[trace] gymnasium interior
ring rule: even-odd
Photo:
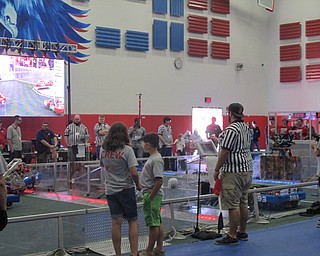
[[[165,192],[161,214],[165,230],[164,245],[166,255],[288,255],[318,255],[320,200],[319,179],[316,175],[318,168],[318,159],[311,147],[320,133],[320,107],[317,96],[320,92],[320,2],[316,0],[118,0],[36,0],[30,1],[0,0],[0,118],[5,129],[12,124],[16,114],[22,118],[21,128],[23,148],[21,159],[10,162],[6,150],[2,153],[8,164],[5,176],[10,189],[7,199],[8,226],[0,233],[0,254],[5,256],[76,255],[114,255],[111,233],[111,218],[104,190],[104,172],[95,156],[95,144],[94,127],[100,115],[104,115],[108,124],[122,122],[129,128],[138,116],[147,132],[157,132],[165,116],[170,116],[173,137],[198,135],[206,142],[205,130],[214,115],[222,129],[228,126],[227,106],[234,101],[244,105],[245,123],[255,122],[260,129],[260,149],[252,150],[253,166],[253,184],[249,194],[248,242],[240,242],[238,246],[216,246],[213,241],[228,232],[228,211],[221,209],[218,196],[212,194],[213,184],[210,164],[216,163],[217,153],[202,156],[194,143],[187,155],[176,156],[174,146],[172,156],[164,158],[165,164],[163,188]],[[65,130],[76,114],[81,115],[81,123],[88,127],[90,138],[82,161],[68,161],[67,147],[63,138]],[[35,147],[35,137],[43,122],[47,122],[59,139],[58,162],[49,159],[46,163],[38,163]],[[271,140],[270,126],[280,127],[284,118],[293,126],[299,118],[308,129],[308,138],[296,138],[286,141],[277,136],[281,132],[275,131],[275,140]],[[139,224],[139,250],[145,250],[148,240],[148,230],[144,222],[141,195],[137,192]],[[129,255],[128,225],[124,222],[122,229],[122,253]],[[147,158],[140,158],[138,168],[140,172]]]

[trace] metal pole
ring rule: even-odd
[[[199,225],[199,216],[201,207],[200,206],[200,201],[201,185],[201,156],[199,156],[199,162],[198,179],[198,185],[197,202],[197,206],[196,223],[195,232],[198,232],[200,230]]]
[[[70,57],[68,54],[68,68],[67,72],[68,80],[67,88],[68,102],[68,110],[67,117],[68,115],[67,126],[71,120],[71,78],[70,73],[71,75],[70,61]]]
[[[142,94],[140,93],[136,95],[138,95],[138,116],[140,120],[141,123],[141,98]]]

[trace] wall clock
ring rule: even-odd
[[[182,58],[176,58],[174,61],[174,65],[176,69],[181,69],[183,66],[183,62]]]

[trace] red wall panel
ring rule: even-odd
[[[318,65],[306,65],[306,80],[320,80],[320,64],[316,64]]]
[[[189,0],[187,6],[191,9],[203,10],[207,10],[208,8],[208,0]]]
[[[207,57],[208,55],[208,44],[207,40],[197,39],[190,38],[189,40],[188,38],[188,48],[189,46],[188,54],[189,56],[202,57]]]
[[[320,35],[320,19],[316,19],[318,20],[312,20],[306,21],[306,27],[305,36],[308,37],[312,36],[316,36]]]
[[[301,67],[299,66],[291,66],[289,67],[280,67],[280,81],[281,83],[286,82],[296,82],[301,81]]]
[[[230,35],[230,21],[228,20],[216,19],[218,18],[212,18],[211,23],[211,34],[215,36],[229,37]]]
[[[301,23],[299,22],[293,22],[295,23],[282,24],[280,25],[280,29],[279,34],[280,40],[291,39],[296,38],[300,38],[301,36]]]
[[[228,43],[213,41],[211,44],[211,57],[213,58],[226,59],[230,59],[230,44]]]
[[[21,129],[22,133],[22,140],[30,140],[36,138],[36,133],[44,121],[48,122],[50,127],[55,133],[63,135],[65,129],[67,124],[67,115],[59,117],[22,117]],[[178,134],[183,133],[186,131],[192,131],[192,115],[180,115],[182,116],[169,115],[172,119],[171,125],[173,129],[173,137],[176,138]],[[142,124],[146,129],[147,132],[157,132],[159,125],[163,123],[163,119],[164,115],[142,115]],[[97,123],[99,114],[81,114],[81,121],[88,127],[90,135],[90,141],[93,145],[95,137],[93,130],[94,125]],[[131,126],[136,115],[118,115],[114,114],[112,115],[106,114],[106,122],[110,125],[119,121],[125,123],[127,127]],[[256,121],[262,132],[260,139],[260,144],[262,148],[265,148],[265,135],[263,131],[267,121],[266,116],[251,116],[245,117],[245,122]],[[2,117],[3,125],[6,128],[11,125],[13,121],[13,117]],[[223,116],[224,129],[228,124],[228,116]],[[62,137],[61,145],[65,145],[63,138]]]
[[[310,43],[306,43],[306,59],[319,58],[320,58],[320,42],[314,42]]]
[[[188,17],[188,31],[193,33],[206,34],[208,33],[208,19],[207,17],[191,15],[189,16]]]
[[[211,5],[211,11],[215,13],[226,14],[230,14],[230,1],[228,0],[212,0]]]
[[[292,45],[286,45],[280,46],[280,61],[297,60],[301,59],[301,48],[300,44],[296,44]]]

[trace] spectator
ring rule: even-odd
[[[290,129],[289,133],[293,135],[293,139],[296,140],[308,140],[309,138],[309,129],[304,125],[303,124],[303,120],[302,118],[298,118],[294,123],[294,126]]]
[[[282,120],[282,124],[278,127],[278,132],[281,137],[281,138],[286,139],[290,139],[289,134],[290,127],[289,124],[289,120],[287,118],[283,118]]]
[[[266,145],[270,145],[267,143],[272,142],[270,143],[274,142],[276,133],[277,131],[275,124],[275,118],[274,116],[270,116],[269,118],[269,122],[267,126],[265,128],[266,144]],[[268,140],[270,139],[271,141]]]
[[[130,140],[130,143],[134,151],[136,157],[138,158],[142,158],[144,154],[143,143],[143,138],[146,133],[146,132],[145,128],[141,126],[141,124],[140,117],[139,119],[138,117],[134,119],[134,125],[130,127],[129,127],[128,131]]]
[[[129,239],[131,251],[131,255],[136,256],[138,255],[138,231],[137,208],[135,185],[137,190],[141,190],[141,186],[139,182],[139,178],[136,167],[138,164],[132,148],[129,145],[129,138],[127,129],[123,123],[118,122],[112,125],[106,138],[102,145],[101,158],[100,162],[101,166],[105,168],[105,173],[106,193],[108,202],[110,209],[112,221],[112,240],[116,255],[117,256],[121,256],[121,231],[123,218],[127,220],[129,224]]]
[[[252,132],[252,139],[251,143],[250,150],[252,153],[256,147],[257,151],[260,151],[260,147],[259,140],[261,133],[260,135],[260,130],[255,121],[252,122],[252,128],[251,126]]]
[[[178,156],[185,155],[185,139],[184,139],[182,134],[179,134],[178,138],[175,140],[173,144],[176,145],[176,155]]]
[[[211,139],[214,143],[216,147],[218,144],[218,139],[217,139],[222,131],[221,127],[220,126],[216,124],[216,117],[213,116],[211,120],[211,124],[207,126],[205,133],[206,132],[207,139]]]
[[[172,127],[170,126],[171,120],[171,118],[167,116],[163,118],[163,124],[159,126],[158,131],[158,135],[160,140],[159,143],[160,152],[162,156],[172,156],[172,145],[173,141],[172,132]]]
[[[13,124],[8,127],[7,132],[7,138],[9,154],[9,162],[13,160],[15,158],[22,158],[22,143],[21,128],[19,127],[20,123],[21,125],[22,119],[19,115],[14,116],[14,120]]]
[[[141,252],[139,256],[158,255],[164,255],[163,246],[163,234],[164,234],[160,211],[162,203],[162,199],[164,191],[162,187],[163,181],[164,162],[160,154],[157,149],[159,142],[159,137],[154,133],[149,133],[143,138],[145,151],[149,153],[150,156],[144,166],[141,175],[141,182],[143,197],[143,206],[145,222],[149,229],[149,239],[148,244],[146,250]],[[154,248],[155,244],[157,246]]]

